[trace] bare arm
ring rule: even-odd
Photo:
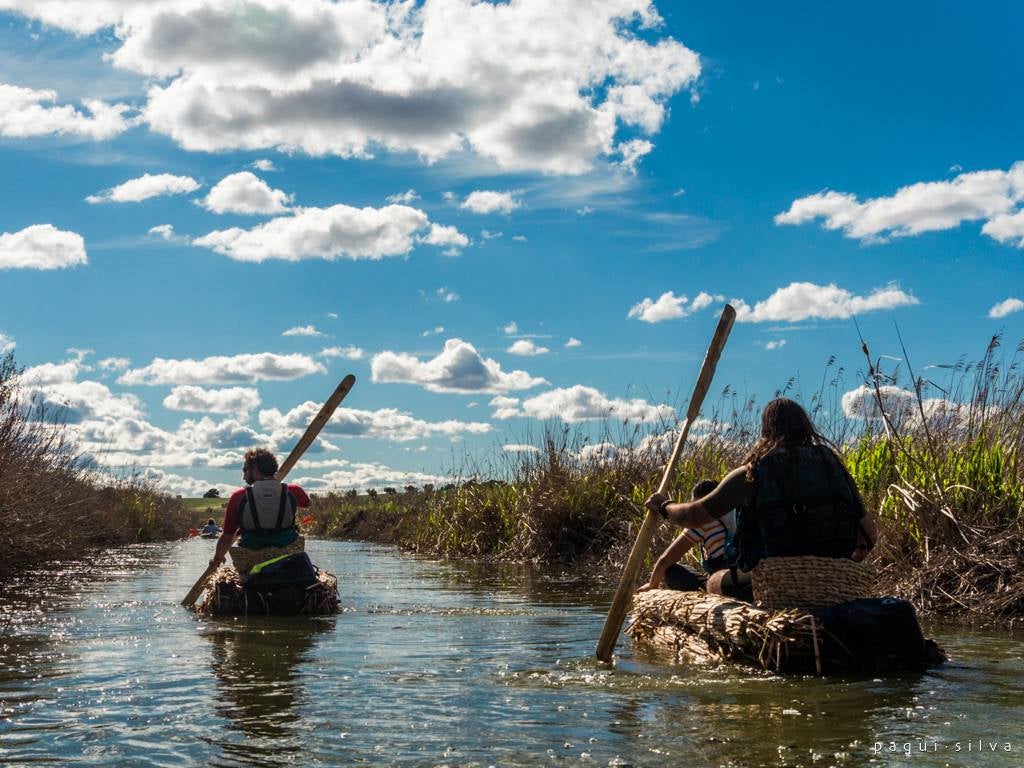
[[[746,479],[746,466],[741,466],[730,472],[722,481],[715,490],[698,501],[675,503],[669,503],[662,507],[667,498],[656,494],[647,500],[646,506],[654,511],[663,511],[668,520],[680,526],[699,527],[709,524],[736,508],[748,504],[754,497],[754,484]]]
[[[650,579],[643,585],[639,587],[637,591],[644,591],[659,588],[664,580],[665,574],[669,566],[679,561],[689,549],[699,542],[698,538],[688,527],[666,548],[655,564]]]

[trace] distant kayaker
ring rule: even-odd
[[[296,524],[296,509],[308,507],[310,502],[306,492],[298,485],[281,483],[274,478],[279,466],[276,457],[267,449],[258,448],[247,451],[244,457],[243,478],[247,485],[235,491],[229,499],[224,518],[223,529],[210,565],[219,565],[224,561],[237,532],[241,531],[240,548],[259,549],[270,546],[283,547],[295,541],[298,535]]]
[[[205,526],[200,530],[200,534],[206,536],[211,535],[215,535],[221,532],[220,526],[215,522],[213,518],[210,518]]]
[[[766,405],[762,415],[761,435],[742,465],[729,473],[712,493],[697,501],[674,503],[664,495],[653,494],[644,505],[677,525],[696,527],[707,525],[732,510],[739,509],[734,545],[737,553],[732,566],[708,577],[707,592],[743,598],[750,581],[749,571],[763,558],[808,555],[862,560],[878,538],[874,518],[866,509],[855,483],[832,445],[815,429],[804,409],[795,401],[779,397]]]
[[[703,589],[708,577],[717,571],[728,567],[726,556],[726,547],[735,529],[735,514],[730,512],[704,526],[688,527],[667,547],[655,564],[650,579],[637,590],[646,591],[664,586],[670,589],[687,590]],[[693,547],[699,544],[701,548],[701,564],[703,572],[689,566],[678,564],[682,557]],[[718,481],[706,479],[696,484],[692,490],[691,499],[698,500],[708,495],[718,486]]]

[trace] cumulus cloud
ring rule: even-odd
[[[352,489],[395,487],[403,487],[407,485],[423,485],[447,482],[450,478],[417,471],[410,471],[395,469],[379,463],[352,462],[344,460],[339,460],[333,464],[342,467],[318,476],[298,477],[297,481],[304,487],[316,490]]]
[[[287,329],[282,334],[282,336],[294,336],[317,337],[322,337],[326,335],[311,324],[304,326],[298,326]]]
[[[19,268],[48,270],[66,268],[88,263],[84,239],[75,232],[60,230],[50,224],[33,225],[14,233],[0,233],[0,269],[12,269]]]
[[[525,444],[506,444],[501,447],[504,452],[517,453],[538,453],[540,449],[536,446]]]
[[[440,246],[449,246],[456,249],[468,246],[470,242],[469,238],[453,226],[449,226],[432,223],[429,232],[424,236],[419,238],[419,242],[431,245]]]
[[[435,436],[457,437],[466,434],[485,434],[492,430],[491,424],[483,422],[466,422],[455,420],[431,422],[415,418],[411,414],[390,407],[373,411],[341,407],[337,410],[324,428],[322,434],[327,437],[352,437],[379,438],[399,442],[404,442]],[[260,426],[273,434],[275,442],[279,444],[292,441],[302,434],[314,416],[319,412],[321,404],[308,401],[284,413],[277,409],[270,409],[259,412]]]
[[[441,334],[445,332],[444,326],[437,326],[421,333],[421,336],[424,337]]]
[[[445,303],[452,303],[457,301],[461,298],[456,292],[448,290],[446,287],[441,287],[436,290],[435,294],[439,299]]]
[[[576,348],[582,346],[582,342],[574,337],[571,337],[565,342],[564,347],[567,348]]]
[[[194,245],[206,247],[238,261],[261,262],[270,259],[293,261],[308,259],[379,259],[408,253],[414,247],[416,234],[428,226],[428,217],[424,212],[407,206],[391,205],[378,209],[368,207],[360,209],[341,204],[326,208],[295,208],[291,216],[278,217],[251,229],[234,228],[212,232],[193,241]]]
[[[15,349],[16,345],[14,338],[7,334],[0,331],[0,354],[5,354]]]
[[[86,111],[82,112],[70,105],[52,105],[58,98],[55,90],[39,90],[0,83],[0,137],[21,138],[50,135],[65,135],[97,140],[109,139],[127,130],[134,122],[124,115],[132,109],[126,104],[110,105],[102,101],[90,99],[83,102]]]
[[[224,414],[237,414],[243,417],[260,405],[260,398],[257,389],[239,387],[211,389],[188,385],[174,387],[171,392],[163,401],[164,407],[170,410]]]
[[[446,341],[443,352],[430,360],[422,361],[412,355],[387,351],[374,355],[371,364],[373,382],[384,382],[417,384],[431,391],[455,393],[471,393],[475,392],[498,393],[526,389],[546,383],[544,379],[530,376],[527,372],[519,370],[507,372],[501,370],[500,364],[492,359],[483,358],[471,343],[454,338]]]
[[[642,158],[654,149],[654,145],[649,141],[641,139],[628,141],[618,146],[618,150],[622,156],[621,166],[628,170],[631,173],[635,173],[637,165]]]
[[[993,318],[1001,318],[1013,313],[1024,310],[1024,301],[1016,298],[1009,298],[994,305],[988,312],[988,317]]]
[[[142,176],[125,182],[94,195],[89,195],[85,199],[88,203],[95,204],[113,202],[139,202],[156,197],[191,193],[201,186],[195,179],[188,176],[182,176],[165,173],[159,174],[151,174],[147,173]]]
[[[775,340],[772,340],[765,343],[765,349],[770,351],[782,348],[787,343],[785,339],[779,339]]]
[[[853,194],[828,190],[795,200],[787,211],[774,217],[776,224],[802,224],[822,218],[824,229],[842,231],[845,236],[867,242],[879,242],[898,237],[914,236],[926,232],[952,229],[967,221],[985,220],[982,232],[1000,242],[1014,242],[1019,247],[1024,247],[1024,213],[1019,206],[1024,200],[1024,162],[1017,162],[1008,171],[992,170],[962,173],[952,180],[916,183],[899,189],[892,196],[868,199],[862,202]]]
[[[98,366],[101,370],[110,371],[124,370],[130,366],[130,359],[119,357],[110,357],[99,361]]]
[[[530,0],[512,3],[481,3],[470,0],[400,4],[360,0],[285,2],[281,0],[185,4],[162,0],[99,0],[95,2],[4,0],[2,6],[86,36],[108,26],[121,44],[108,55],[115,66],[151,78],[142,117],[154,131],[165,134],[187,149],[204,151],[277,149],[319,156],[367,157],[378,149],[415,153],[429,162],[466,149],[505,170],[568,174],[585,173],[603,158],[628,154],[616,139],[621,129],[653,138],[664,122],[669,98],[697,82],[702,68],[697,54],[662,33],[656,8],[645,0],[603,0],[583,14],[572,4]]]
[[[522,356],[534,356],[544,354],[550,351],[547,347],[539,346],[529,340],[521,339],[513,343],[506,351],[511,354]]]
[[[202,202],[203,207],[212,212],[220,214],[231,213],[251,215],[283,213],[288,210],[293,198],[281,190],[273,189],[264,181],[250,172],[244,171],[226,176],[213,187]]]
[[[18,380],[26,397],[47,412],[72,425],[81,424],[90,419],[140,419],[145,415],[140,399],[132,394],[115,394],[105,385],[98,382],[77,380],[84,367],[80,361],[73,360],[60,363],[45,363],[25,369]]]
[[[502,328],[503,332],[507,335],[513,335],[518,333],[518,326],[515,321],[511,321]]]
[[[404,192],[397,193],[386,198],[387,202],[395,204],[408,204],[417,200],[421,197],[420,196],[415,189],[409,189]]]
[[[343,358],[351,360],[355,360],[362,359],[364,355],[364,349],[354,346],[343,347],[335,346],[322,348],[317,354],[321,357],[330,358]]]
[[[151,227],[147,232],[147,234],[156,235],[167,241],[173,240],[174,234],[174,229],[172,224],[164,224]]]
[[[664,292],[656,301],[648,297],[644,299],[629,310],[628,317],[637,319],[650,323],[656,323],[672,319],[683,318],[710,305],[717,298],[705,292],[701,292],[691,302],[686,295],[675,296],[673,291]]]
[[[503,192],[483,190],[472,191],[459,207],[478,214],[500,213],[507,214],[523,205],[516,197],[514,192],[509,191]]]
[[[920,304],[917,299],[894,284],[874,290],[866,296],[858,296],[833,284],[823,286],[805,282],[796,282],[778,289],[766,299],[751,307],[741,299],[733,300],[738,322],[764,322],[773,321],[796,322],[812,319],[844,319],[863,313]]]
[[[884,414],[890,422],[912,428],[921,425],[921,420],[922,411],[929,424],[955,426],[965,423],[969,414],[969,407],[943,398],[922,397],[919,406],[916,392],[889,385],[879,386],[877,396],[873,387],[863,385],[855,389],[844,393],[841,402],[844,413],[848,418],[870,420],[881,419]]]
[[[155,358],[148,366],[127,371],[118,379],[119,383],[129,385],[168,385],[254,383],[258,381],[278,381],[291,380],[315,373],[326,373],[326,368],[307,355],[297,354],[282,355],[271,353],[258,353],[229,356],[212,356],[200,360]]]
[[[581,385],[571,387],[555,389],[525,400],[520,405],[515,398],[492,399],[491,405],[495,407],[494,418],[503,419],[520,416],[542,419],[559,418],[569,423],[609,418],[648,423],[662,421],[675,422],[675,410],[668,405],[653,405],[640,398],[631,399],[609,398],[594,388]]]
[[[262,172],[275,172],[280,169],[269,159],[256,159],[250,166]]]

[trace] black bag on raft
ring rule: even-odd
[[[289,555],[285,555],[256,565],[244,579],[244,589],[264,592],[285,588],[293,588],[306,589],[318,582],[318,570],[304,551]]]
[[[843,660],[843,665],[867,673],[884,673],[902,670],[920,671],[946,661],[945,655],[933,641],[924,638],[913,607],[909,602],[893,597],[859,599],[811,611],[824,628],[827,643],[831,648],[830,657]]]

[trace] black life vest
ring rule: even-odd
[[[851,556],[854,550],[864,509],[851,480],[832,450],[823,445],[774,450],[754,465],[755,496],[752,502],[738,511],[735,541],[736,567],[749,572],[762,558],[809,555],[840,558]]]
[[[243,532],[275,533],[295,527],[297,500],[289,490],[287,484],[272,479],[256,481],[245,489],[245,494],[241,501],[239,511],[239,526]]]

